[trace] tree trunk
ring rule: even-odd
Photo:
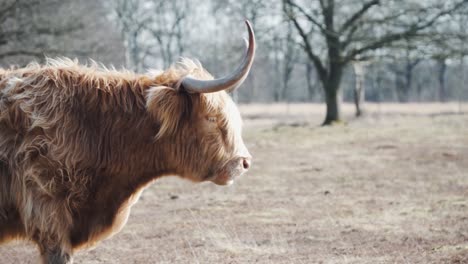
[[[289,91],[288,92],[289,86],[289,81],[291,77],[293,70],[294,66],[295,48],[295,43],[293,40],[292,33],[293,27],[292,23],[289,22],[288,24],[286,40],[285,45],[286,45],[283,63],[283,87],[281,93],[281,97],[284,101],[285,98],[288,102],[290,100],[289,99],[287,95]]]
[[[355,87],[354,91],[354,95],[355,111],[355,116],[358,117],[362,116],[364,111],[363,110],[362,104],[364,101],[364,90],[362,86],[363,85],[359,85],[361,86]]]
[[[460,57],[460,77],[461,81],[459,86],[458,87],[457,100],[458,98],[458,112],[459,114],[462,113],[462,109],[463,91],[464,90],[463,88],[465,84],[465,66],[464,59],[465,55],[463,53]]]
[[[276,81],[274,82],[278,84],[283,81],[281,79],[282,77],[280,67],[280,52],[282,49],[281,44],[278,37],[275,36],[273,40],[273,44],[274,50],[273,48],[274,56],[274,76],[272,76]],[[273,98],[274,102],[278,102],[280,101],[281,87],[283,86],[278,85],[274,85],[273,88]]]
[[[379,104],[381,101],[381,95],[383,78],[381,74],[380,70],[378,70],[374,78],[374,82],[375,86],[374,88],[376,91],[376,100]]]
[[[383,78],[381,72],[379,68],[375,74],[375,76],[373,79],[374,87],[376,90],[376,99],[378,108],[377,109],[379,116],[381,112],[381,95]]]
[[[445,57],[438,60],[439,69],[438,70],[439,90],[439,101],[441,102],[445,102],[447,99],[447,94],[445,80],[445,74],[447,66]]]
[[[410,101],[410,92],[412,89],[412,78],[413,68],[409,62],[408,62],[406,67],[405,74],[405,91],[406,102]]]
[[[400,103],[404,103],[408,102],[408,95],[409,91],[408,86],[404,77],[403,79],[400,72],[395,73],[397,74],[395,78],[395,87],[397,98]]]
[[[327,106],[326,116],[324,121],[321,125],[332,125],[330,124],[341,122],[341,114],[340,107],[341,103],[340,84],[342,76],[343,69],[345,65],[338,63],[332,63],[330,66],[330,72],[325,76],[320,76],[324,90],[326,104]],[[336,60],[333,61],[336,62]]]
[[[283,80],[282,87],[280,95],[281,100],[287,100],[289,99],[287,95],[288,95],[289,89],[289,83],[291,76],[293,68],[291,55],[290,54],[286,54],[284,62],[283,74]]]
[[[312,81],[312,77],[313,67],[311,63],[307,61],[306,66],[306,76],[307,86],[309,101],[311,101],[312,102],[314,98],[314,87]]]
[[[355,62],[351,65],[353,65],[355,76],[355,84],[353,92],[354,94],[354,101],[356,110],[355,111],[355,115],[356,117],[360,117],[363,113],[363,106],[365,99],[365,90],[364,86],[365,70],[365,65],[361,62]]]
[[[422,102],[422,95],[423,85],[420,83],[418,83],[417,86],[417,96],[418,102]]]
[[[340,100],[341,98],[339,94],[339,88],[332,83],[331,84],[325,85],[324,85],[326,105],[326,117],[322,125],[330,125],[336,122],[340,122],[341,120],[340,105]]]
[[[412,82],[413,78],[412,77],[415,67],[423,60],[419,59],[411,59],[409,54],[409,50],[407,50],[407,56],[405,62],[404,68],[401,70],[398,69],[399,65],[395,65],[396,69],[394,71],[396,75],[395,79],[395,83],[397,94],[398,101],[401,103],[405,103],[410,101],[410,96],[412,88]]]

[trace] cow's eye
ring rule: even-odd
[[[209,122],[216,123],[217,121],[217,117],[213,116],[208,116],[207,119]]]

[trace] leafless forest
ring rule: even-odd
[[[214,76],[224,75],[241,57],[244,33],[243,20],[248,18],[254,26],[259,44],[255,66],[246,86],[235,95],[239,102],[328,102],[330,122],[339,118],[336,107],[341,100],[347,101],[400,102],[450,101],[467,100],[468,94],[465,83],[468,70],[465,59],[467,52],[467,4],[465,0],[438,1],[376,0],[363,1],[347,0],[318,0],[314,1],[286,0],[195,1],[183,0],[166,1],[150,0],[61,1],[57,0],[0,0],[0,67],[22,66],[33,60],[42,62],[45,56],[53,57],[62,56],[77,58],[84,62],[92,59],[108,66],[123,67],[140,72],[150,69],[164,69],[182,57],[198,58]]]
[[[245,31],[243,20],[249,19],[254,27],[258,44],[254,65],[246,83],[232,95],[239,104],[245,122],[244,138],[253,156],[252,170],[231,187],[221,187],[210,184],[197,185],[171,177],[156,181],[135,206],[123,231],[90,251],[82,251],[76,255],[75,263],[446,263],[455,264],[468,263],[468,65],[468,0],[174,0],[0,0],[0,68],[23,67],[32,61],[45,62],[46,57],[71,57],[85,63],[96,61],[106,67],[124,68],[139,72],[167,68],[181,57],[197,58],[214,76],[222,76],[236,66],[243,55]],[[37,253],[32,244],[16,242],[0,246],[0,263],[37,263]]]

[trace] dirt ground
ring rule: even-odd
[[[291,105],[250,105],[241,107],[245,121],[244,138],[254,157],[252,170],[231,187],[220,187],[210,183],[196,184],[169,177],[157,181],[144,192],[140,200],[133,208],[128,224],[119,234],[99,244],[95,249],[77,252],[74,263],[373,263],[468,263],[468,105],[444,104],[368,105],[368,114],[360,120],[352,119],[352,106],[344,105],[347,123],[329,127],[319,127],[323,114],[323,106],[307,104]],[[20,241],[0,246],[0,263],[37,263],[37,252],[32,245]]]

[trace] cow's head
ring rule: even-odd
[[[164,151],[178,175],[197,182],[208,180],[220,185],[226,185],[232,183],[235,178],[243,174],[249,169],[252,157],[245,146],[242,137],[242,121],[237,107],[226,91],[231,91],[238,88],[246,78],[252,65],[255,53],[255,40],[253,31],[250,23],[246,21],[249,34],[246,53],[241,64],[235,71],[223,78],[215,79],[196,62],[186,60],[157,76],[157,83],[162,85],[149,90],[147,102],[148,109],[159,125],[156,137],[159,144],[165,145]]]

